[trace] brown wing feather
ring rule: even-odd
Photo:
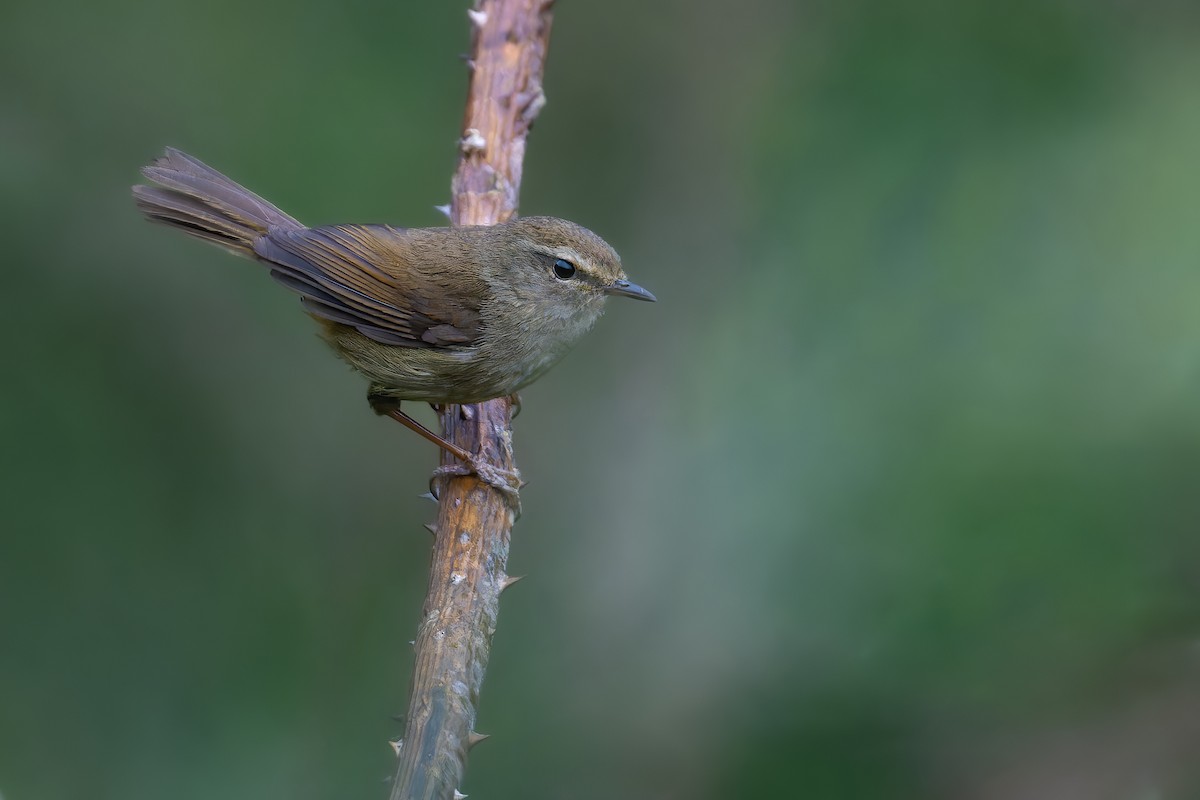
[[[347,225],[292,230],[274,229],[253,243],[256,256],[272,265],[272,276],[282,284],[302,295],[304,308],[315,316],[355,328],[368,337],[383,344],[423,348],[470,346],[481,334],[478,298],[482,295],[460,281],[447,282],[414,266],[410,246],[400,232],[387,226]]]

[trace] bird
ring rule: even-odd
[[[609,296],[619,296],[653,302],[656,296],[627,278],[618,253],[598,235],[576,223],[548,216],[516,217],[500,225],[406,228],[380,224],[344,224],[307,227],[272,204],[197,159],[177,149],[167,148],[164,155],[140,171],[153,185],[138,184],[131,189],[138,209],[148,218],[262,264],[274,280],[299,296],[302,308],[318,323],[321,336],[341,358],[369,380],[368,401],[377,413],[391,417],[475,467],[475,457],[424,427],[401,409],[401,401],[468,404],[513,395],[545,373],[597,322]]]

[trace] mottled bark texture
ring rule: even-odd
[[[511,530],[518,508],[515,492],[505,492],[475,475],[444,474],[434,480],[439,503],[428,592],[415,644],[416,657],[408,713],[390,800],[450,800],[456,796],[464,773],[468,748],[480,737],[473,733],[478,701],[496,623],[500,593],[510,580],[505,571]],[[473,35],[469,64],[470,80],[460,146],[460,161],[452,182],[451,218],[455,225],[489,225],[504,222],[516,212],[526,138],[532,121],[545,102],[541,84],[551,25],[550,0],[479,0],[468,13]],[[443,436],[501,470],[515,472],[510,424],[512,408],[507,398],[469,406],[448,406],[442,413]],[[443,470],[451,472],[460,462],[443,452]]]

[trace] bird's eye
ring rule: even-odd
[[[570,262],[560,258],[554,262],[553,270],[557,278],[561,280],[567,280],[573,278],[576,272],[576,267]]]

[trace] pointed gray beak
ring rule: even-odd
[[[652,293],[641,287],[627,280],[622,279],[616,281],[612,284],[603,290],[606,295],[617,295],[650,302],[656,302],[656,298]]]

